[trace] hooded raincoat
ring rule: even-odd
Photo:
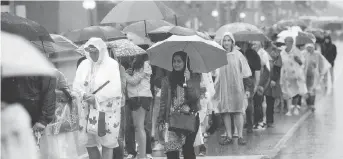
[[[215,87],[215,93],[213,99],[213,105],[215,112],[220,113],[245,113],[244,105],[245,93],[243,82],[243,78],[251,77],[252,74],[250,68],[246,59],[242,53],[238,51],[236,47],[233,47],[232,51],[227,54],[228,64],[216,70],[216,79],[214,83]],[[235,40],[232,33],[227,32],[229,33],[225,33],[221,40],[221,45],[223,44],[223,40],[225,36],[229,36],[233,42],[233,46],[235,46]]]
[[[311,53],[306,50],[305,51],[305,68],[304,68],[306,76],[306,83],[308,91],[310,94],[314,95],[316,91],[316,87],[320,84],[320,80],[325,76],[330,69],[331,68],[331,64],[326,59],[320,52],[315,51],[312,53]],[[306,44],[305,48],[312,47],[313,49],[315,48],[314,44]]]
[[[95,46],[99,51],[99,57],[97,61],[93,61],[88,52],[86,50],[86,55],[87,59],[81,62],[77,70],[75,78],[73,85],[74,90],[79,94],[81,100],[86,93],[92,93],[108,81],[110,82],[99,91],[95,95],[95,108],[99,111],[105,112],[105,123],[106,135],[102,137],[96,136],[98,135],[87,134],[87,139],[83,142],[86,147],[92,147],[97,146],[100,144],[108,148],[113,148],[118,147],[118,137],[120,125],[120,116],[122,92],[121,86],[120,71],[118,62],[111,58],[109,56],[106,44],[99,38],[92,38],[85,44],[85,48],[91,45]],[[80,132],[85,132],[86,130],[87,122],[86,118],[89,112],[89,109],[95,109],[89,106],[85,101],[81,101],[79,105],[80,113]]]
[[[305,60],[303,55],[301,53],[296,47],[297,46],[293,46],[291,50],[288,53],[285,48],[281,51],[280,56],[281,54],[282,63],[280,79],[280,83],[283,95],[285,99],[289,99],[299,94],[302,95],[307,93],[307,89],[306,87],[304,69],[303,64]],[[295,61],[295,57],[297,57],[301,60],[302,64],[300,64]]]

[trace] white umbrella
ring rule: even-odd
[[[26,40],[21,37],[4,32],[1,32],[1,72],[2,70],[1,76],[16,76],[39,75],[49,75],[54,76],[55,72],[55,68],[39,50],[33,46],[30,42]]]
[[[163,41],[157,43],[150,47],[147,51],[149,55],[150,63],[153,65],[163,68],[167,70],[172,71],[172,57],[175,52],[182,51],[186,52],[190,60],[190,68],[193,72],[202,73],[206,73],[214,70],[227,64],[226,51],[220,45],[213,41],[203,39],[197,35],[189,36],[182,36],[172,35],[171,37]]]

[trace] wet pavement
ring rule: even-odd
[[[277,159],[324,159],[322,158],[331,159],[342,159],[343,157],[342,149],[343,137],[343,100],[342,96],[343,90],[343,83],[338,81],[343,81],[342,70],[343,66],[341,61],[343,61],[343,55],[338,53],[337,62],[335,71],[336,77],[334,87],[334,92],[332,96],[326,99],[317,106],[317,110],[304,122],[287,143],[284,148],[280,151],[279,155],[274,158]],[[343,50],[343,45],[341,42],[341,45],[337,45],[338,51]]]

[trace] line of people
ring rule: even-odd
[[[169,159],[178,159],[181,155],[188,159],[196,158],[194,147],[200,146],[201,155],[207,154],[204,139],[211,135],[220,127],[220,122],[224,123],[225,131],[219,143],[223,145],[233,144],[233,137],[238,137],[238,144],[243,145],[247,143],[243,135],[244,126],[249,134],[255,129],[266,127],[274,128],[274,107],[279,105],[286,106],[288,116],[300,113],[297,106],[300,97],[306,98],[307,104],[314,111],[315,99],[318,91],[317,86],[330,79],[330,70],[333,66],[335,47],[328,38],[322,48],[323,55],[315,49],[315,42],[304,45],[302,49],[296,47],[293,36],[285,38],[285,47],[277,47],[273,45],[264,48],[262,42],[236,42],[233,35],[229,32],[224,35],[219,43],[227,52],[228,64],[212,72],[200,74],[192,72],[189,68],[189,61],[185,52],[175,52],[172,59],[173,71],[169,72],[160,68],[150,65],[146,54],[127,59],[115,57],[115,55],[105,42],[98,38],[91,38],[85,45],[86,56],[79,61],[74,82],[72,88],[67,86],[67,82],[62,73],[56,70],[57,74],[56,78],[48,77],[18,77],[2,79],[2,93],[2,101],[9,103],[21,103],[28,112],[32,120],[33,131],[48,133],[61,136],[68,136],[68,140],[60,139],[77,148],[71,155],[78,156],[79,148],[86,147],[90,159],[102,159],[123,158],[124,148],[128,154],[127,158],[152,158],[153,150],[163,150]],[[195,132],[187,133],[172,131],[167,128],[172,111],[182,110],[196,113]],[[91,125],[97,124],[101,129],[92,131]],[[56,159],[61,154],[54,153]],[[101,120],[106,122],[99,126]],[[97,147],[101,145],[101,153]],[[99,112],[105,112],[101,117]],[[139,146],[136,151],[136,141]],[[71,106],[66,109],[64,105]],[[62,113],[66,110],[68,115]]]

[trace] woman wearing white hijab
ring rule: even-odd
[[[213,105],[217,108],[219,113],[222,115],[226,129],[227,135],[220,144],[224,145],[233,143],[232,137],[231,122],[231,116],[234,116],[234,124],[238,131],[238,144],[243,145],[247,143],[243,138],[243,130],[244,120],[243,115],[245,111],[244,109],[245,89],[244,91],[243,79],[251,76],[252,74],[250,68],[246,59],[242,53],[238,51],[235,47],[235,40],[232,33],[226,32],[222,38],[221,43],[223,47],[227,52],[227,56],[228,64],[216,70],[216,79],[214,83],[215,87],[215,94],[213,98]]]
[[[109,56],[106,44],[99,38],[91,38],[84,46],[87,59],[80,64],[77,70],[73,86],[74,89],[78,94],[82,101],[79,107],[81,107],[80,122],[80,131],[85,131],[87,122],[86,118],[89,113],[89,109],[97,109],[98,111],[105,112],[105,118],[106,126],[105,124],[106,135],[102,137],[87,133],[87,138],[85,143],[90,159],[99,159],[102,155],[102,159],[112,159],[113,153],[113,148],[118,147],[118,139],[120,124],[120,113],[122,93],[119,66],[118,62],[109,57]],[[110,82],[95,94],[92,93],[108,81]],[[102,154],[101,156],[97,146],[102,145]]]

